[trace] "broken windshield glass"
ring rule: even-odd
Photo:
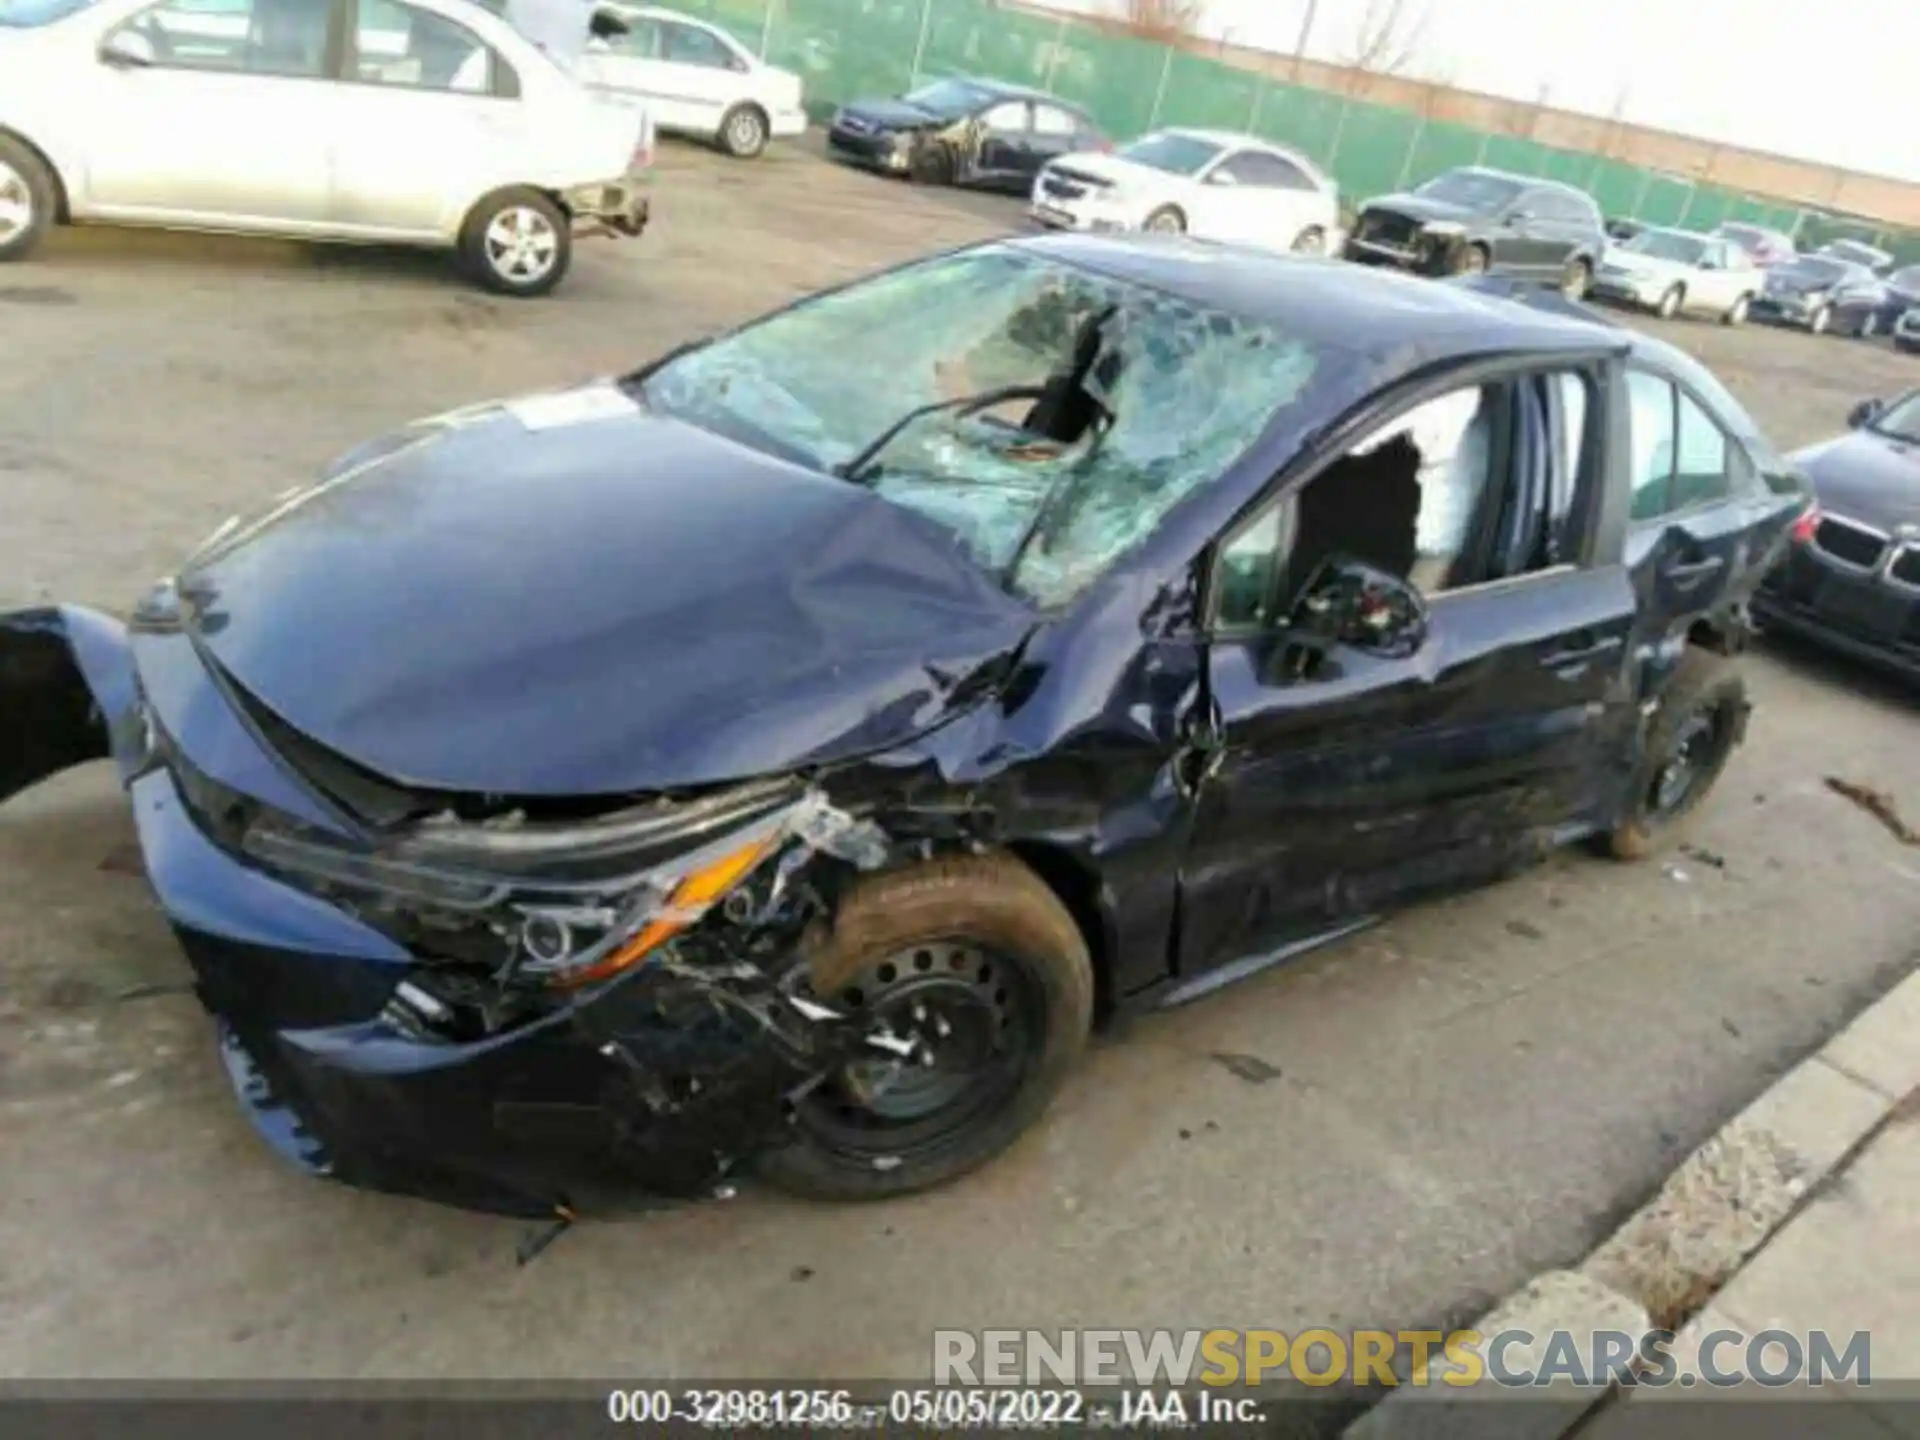
[[[1317,365],[1314,350],[1275,326],[1201,307],[1172,295],[1074,268],[1011,246],[990,246],[917,264],[807,301],[659,367],[644,381],[645,400],[661,411],[829,472],[860,459],[858,482],[947,526],[969,557],[1037,604],[1063,603],[1149,534],[1175,504],[1221,472],[1308,383]]]

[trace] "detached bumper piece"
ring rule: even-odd
[[[580,187],[568,192],[565,198],[569,212],[574,217],[574,233],[579,236],[616,235],[636,237],[644,233],[650,218],[650,198],[643,191],[637,178],[631,177],[621,182]]]

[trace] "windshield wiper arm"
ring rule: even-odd
[[[917,420],[948,410],[958,410],[963,414],[1011,400],[1026,398],[1037,400],[1044,396],[1044,387],[1029,383],[998,387],[971,395],[938,400],[909,410],[850,458],[832,467],[832,474],[857,482],[863,479],[874,461],[901,433]]]

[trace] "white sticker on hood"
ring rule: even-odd
[[[580,389],[527,397],[507,402],[504,408],[529,430],[544,430],[634,415],[639,407],[613,385],[595,385]]]

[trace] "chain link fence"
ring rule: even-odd
[[[1514,136],[1486,132],[1314,88],[1287,84],[1177,48],[1108,32],[1071,18],[1002,7],[991,0],[674,0],[678,8],[720,24],[767,61],[802,74],[816,119],[855,96],[896,95],[925,79],[965,73],[1031,85],[1083,104],[1107,132],[1122,140],[1164,125],[1202,126],[1248,132],[1293,146],[1309,155],[1337,180],[1347,204],[1418,183],[1449,167],[1478,164],[1569,182],[1591,193],[1607,216],[1702,230],[1737,220],[1824,240],[1837,224],[1784,203],[1666,175],[1593,154],[1555,148]],[[1920,239],[1883,234],[1881,241],[1920,260]],[[1856,224],[1845,232],[1872,238]]]

